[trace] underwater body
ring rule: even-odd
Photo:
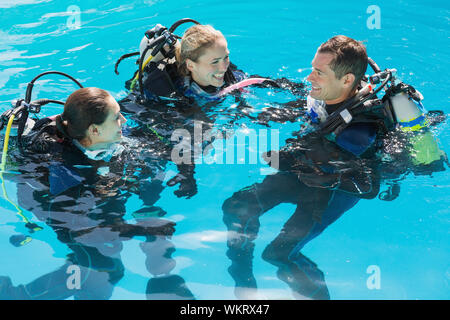
[[[391,299],[448,299],[448,165],[424,169],[409,161],[408,135],[401,132],[386,141],[382,168],[372,161],[357,161],[326,143],[303,138],[307,131],[304,109],[306,105],[308,85],[305,81],[316,47],[334,34],[344,34],[366,41],[368,53],[381,68],[396,68],[398,77],[422,92],[425,109],[443,111],[443,118],[430,117],[432,138],[442,152],[448,152],[448,84],[441,80],[442,69],[448,69],[449,48],[443,44],[438,55],[433,48],[419,40],[425,35],[442,44],[448,43],[448,6],[438,1],[425,11],[419,4],[399,3],[406,8],[402,13],[392,10],[393,3],[381,3],[381,28],[371,28],[366,5],[350,1],[348,12],[340,12],[334,3],[320,14],[316,5],[286,1],[276,4],[264,2],[257,8],[245,1],[238,10],[248,19],[245,25],[234,25],[228,18],[235,15],[232,6],[212,2],[210,6],[219,10],[216,16],[197,3],[191,7],[174,1],[137,1],[124,5],[113,1],[96,8],[83,1],[76,4],[80,10],[79,27],[67,4],[54,1],[19,3],[2,6],[1,112],[10,109],[10,101],[24,97],[26,83],[43,71],[60,70],[74,76],[85,86],[98,86],[110,91],[123,107],[136,109],[128,114],[122,146],[130,152],[121,153],[114,162],[97,164],[79,162],[67,155],[67,159],[29,158],[20,153],[12,136],[2,179],[4,185],[0,228],[2,259],[0,270],[0,299]],[[158,23],[168,26],[186,16],[214,25],[227,37],[232,62],[247,74],[296,82],[304,89],[297,92],[283,88],[250,86],[239,94],[230,94],[220,101],[180,106],[177,101],[166,100],[143,107],[124,87],[137,68],[132,58],[121,62],[118,76],[114,74],[114,64],[120,56],[136,50],[143,33]],[[328,165],[355,178],[360,189],[370,185],[373,195],[339,204],[349,194],[342,191],[332,197],[326,187],[331,182],[317,179],[317,172],[311,170],[311,159],[317,160],[323,149],[336,155]],[[173,134],[177,129],[203,137],[201,152],[192,147],[193,169],[177,167],[172,158]],[[35,84],[33,99],[48,98],[63,100],[76,88],[71,81],[57,77],[49,77]],[[262,155],[270,150],[281,151],[278,169],[271,167]],[[61,113],[61,106],[50,104],[42,107],[39,118]],[[257,17],[265,16],[274,11],[271,33]],[[317,12],[298,22],[298,12]],[[25,13],[30,21],[18,23],[14,18]],[[184,172],[184,177],[176,185],[169,182]],[[350,19],[346,22],[335,17],[335,11]],[[312,24],[324,24],[320,30],[310,31]],[[292,178],[301,172],[306,183]],[[428,23],[429,15],[437,17],[433,26]],[[267,55],[267,38],[274,51]],[[242,215],[231,213],[247,208]],[[233,155],[226,142],[235,147]],[[246,226],[245,230],[236,229],[235,225]]]

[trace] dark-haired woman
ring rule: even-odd
[[[114,98],[107,91],[97,88],[90,87],[77,90],[69,96],[65,104],[63,113],[53,117],[45,118],[37,122],[26,139],[28,145],[27,150],[40,153],[54,152],[66,148],[75,148],[82,152],[89,157],[97,153],[92,151],[102,150],[106,151],[122,139],[122,126],[126,121],[120,111],[120,107]]]
[[[22,209],[32,212],[38,223],[52,228],[61,242],[67,245],[70,250],[65,263],[57,269],[38,278],[27,284],[14,286],[8,276],[0,275],[0,299],[66,299],[72,296],[76,299],[110,299],[115,285],[124,276],[124,268],[121,257],[123,242],[137,236],[146,238],[139,246],[147,257],[146,267],[150,275],[146,292],[149,297],[156,298],[164,294],[173,294],[185,299],[192,298],[192,293],[185,287],[183,278],[171,274],[176,262],[170,255],[175,251],[170,239],[174,231],[174,223],[160,217],[166,213],[160,208],[152,205],[159,199],[159,194],[163,190],[164,174],[163,169],[164,159],[159,158],[160,146],[143,140],[122,137],[122,126],[126,120],[121,114],[118,104],[107,91],[96,88],[83,88],[71,94],[65,104],[63,113],[54,117],[39,120],[29,135],[25,136],[24,146],[28,152],[27,157],[18,154],[14,161],[17,165],[16,171],[21,173],[10,178],[16,181],[18,204]],[[128,200],[133,193],[138,194],[145,206],[130,215],[135,219],[130,222],[126,218]],[[17,155],[10,153],[11,158]]]
[[[114,156],[118,159],[122,159],[119,164],[111,162],[111,166],[124,164],[130,160],[151,159],[153,163],[170,160],[171,149],[168,145],[152,134],[143,137],[144,131],[137,129],[130,129],[137,134],[130,139],[123,139],[122,134],[122,127],[126,120],[121,113],[119,104],[107,91],[93,87],[78,89],[71,94],[65,103],[64,110],[62,114],[42,119],[36,123],[30,133],[25,138],[26,149],[31,152],[43,154],[50,153],[54,156],[63,156],[66,162],[85,160],[108,161]],[[179,183],[179,189],[174,193],[179,197],[184,196],[191,197],[197,192],[196,184],[193,178],[193,166],[178,164],[180,173],[166,183],[171,187]],[[148,167],[147,163],[141,162],[141,167]],[[137,154],[137,150],[141,150],[141,154]],[[160,166],[159,162],[156,166]]]

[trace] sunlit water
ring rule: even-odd
[[[131,1],[125,4],[119,1],[109,1],[94,5],[89,1],[3,0],[0,4],[0,100],[2,112],[10,107],[10,101],[24,96],[27,83],[40,72],[51,70],[63,71],[75,77],[85,86],[97,86],[108,90],[119,100],[127,95],[124,85],[136,68],[133,57],[121,63],[118,76],[114,74],[114,64],[121,55],[135,51],[144,32],[157,23],[169,26],[179,18],[190,17],[221,30],[227,39],[232,61],[245,72],[275,78],[285,77],[298,82],[304,81],[309,72],[310,63],[318,46],[333,35],[342,34],[365,41],[369,54],[381,68],[396,68],[401,79],[419,89],[425,97],[424,104],[428,109],[441,109],[448,115],[450,86],[446,78],[449,71],[449,4],[445,1],[378,1],[380,28],[370,29],[372,11],[366,12],[371,3],[362,1],[333,2],[285,1]],[[449,178],[448,170],[428,176],[409,175],[402,181],[400,195],[393,201],[361,200],[301,251],[323,274],[330,299],[448,299],[450,275],[449,254]],[[175,187],[165,187],[155,205],[168,212],[163,218],[176,223],[174,235],[163,242],[146,242],[142,235],[122,242],[122,249],[113,257],[124,264],[123,274],[103,297],[112,299],[146,299],[147,284],[172,275],[172,286],[176,287],[176,281],[184,281],[195,299],[235,299],[235,283],[228,270],[231,262],[227,256],[227,229],[222,220],[222,205],[234,192],[261,181],[274,170],[258,159],[257,163],[197,164],[195,176],[199,192],[190,199],[175,197]],[[4,180],[9,201],[0,198],[0,248],[2,253],[0,275],[9,277],[14,286],[25,285],[51,273],[59,285],[67,288],[68,266],[67,257],[72,251],[44,221],[39,221],[32,211],[23,211],[23,216],[41,226],[42,230],[30,233],[14,207],[19,201],[18,187],[10,180]],[[259,290],[246,292],[237,297],[272,299],[291,299],[295,296],[289,286],[277,276],[277,267],[260,258],[263,250],[278,234],[295,209],[294,204],[284,203],[265,213],[260,219],[261,226],[254,245],[253,272]],[[248,105],[247,114],[255,117],[266,107],[280,108],[280,103],[289,101],[293,96],[280,91],[254,88],[243,94]],[[229,124],[236,107],[232,98],[228,98],[212,113],[218,128],[268,130],[267,126],[245,116]],[[50,98],[64,100],[75,88],[71,82],[54,75],[39,81],[33,92],[33,98]],[[299,126],[299,122],[271,123],[269,128],[278,130],[280,148]],[[142,207],[142,202],[135,194],[127,199],[123,219],[131,224],[136,222],[133,213]],[[448,152],[449,136],[447,121],[433,129],[442,149]],[[12,235],[29,235],[33,240],[16,248],[9,241]],[[61,112],[61,106],[48,105],[40,115],[51,115]],[[175,165],[167,163],[165,182],[177,172]],[[161,257],[161,248],[174,247],[171,260]],[[105,274],[97,269],[88,271],[93,275],[98,272],[99,287],[105,282]],[[83,288],[87,298],[95,298],[96,287]],[[70,15],[71,4],[80,10],[79,21]],[[380,276],[378,286],[372,287],[374,271]]]

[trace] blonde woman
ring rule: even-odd
[[[208,25],[197,24],[187,29],[181,39],[174,46],[174,58],[167,57],[159,52],[144,69],[143,92],[147,99],[153,100],[159,96],[169,96],[175,94],[184,96],[209,100],[216,100],[223,96],[223,90],[228,87],[244,79],[245,75],[230,63],[227,41],[221,32]],[[141,40],[140,51],[141,57],[151,39],[145,37]],[[148,50],[142,59],[147,61],[152,51]],[[151,30],[165,29],[160,24]]]

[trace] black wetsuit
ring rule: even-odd
[[[9,153],[16,159],[18,174],[7,177],[17,183],[19,207],[31,212],[40,221],[54,230],[59,241],[66,244],[71,252],[67,257],[67,262],[58,269],[25,285],[14,286],[6,284],[1,291],[1,299],[66,299],[72,296],[76,299],[110,299],[115,284],[124,276],[124,269],[120,256],[124,241],[136,236],[143,236],[147,240],[139,245],[147,257],[146,266],[151,275],[159,278],[149,277],[146,293],[149,299],[161,299],[169,295],[173,298],[192,299],[193,295],[186,287],[182,278],[177,275],[170,274],[176,263],[170,256],[175,250],[170,238],[174,231],[175,223],[157,216],[162,212],[155,212],[153,216],[136,216],[137,223],[128,223],[124,218],[126,211],[126,203],[132,193],[145,194],[140,198],[150,207],[160,196],[162,180],[156,184],[144,178],[156,164],[146,161],[145,166],[126,150],[109,162],[89,160],[52,121],[48,121],[37,137],[36,131],[24,139],[27,155]],[[81,286],[75,290],[67,285],[71,265],[79,269]],[[133,175],[140,168],[141,177]]]
[[[329,299],[329,294],[321,271],[300,252],[304,245],[320,234],[327,227],[335,221],[345,212],[353,207],[362,198],[370,199],[378,195],[379,183],[375,162],[371,160],[378,142],[379,131],[374,123],[354,123],[342,132],[343,137],[354,141],[343,141],[348,145],[363,144],[364,153],[357,156],[350,151],[345,149],[316,132],[289,141],[288,145],[279,152],[280,172],[266,177],[262,183],[257,183],[233,194],[223,205],[223,219],[229,231],[227,255],[233,263],[228,270],[236,282],[237,293],[243,288],[256,288],[256,281],[252,275],[253,241],[257,236],[260,224],[258,217],[281,203],[297,204],[297,209],[284,225],[279,235],[264,249],[263,258],[279,268],[278,276],[289,284],[297,298]],[[329,114],[340,106],[326,106]]]

